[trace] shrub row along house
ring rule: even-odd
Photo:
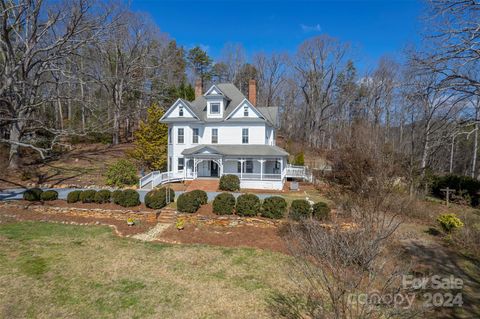
[[[169,108],[160,121],[168,125],[168,172],[153,172],[142,178],[140,182],[140,188],[150,188],[166,182],[177,180],[188,180],[200,178],[217,178],[226,174],[233,174],[240,178],[241,188],[264,189],[282,189],[287,175],[287,161],[288,153],[283,149],[275,145],[275,131],[279,124],[278,115],[278,107],[256,107],[256,82],[252,79],[249,83],[249,96],[248,100],[233,84],[227,83],[213,85],[202,95],[201,83],[197,82],[195,89],[196,99],[190,102],[180,98]]]

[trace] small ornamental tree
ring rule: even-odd
[[[135,148],[128,154],[134,159],[140,162],[145,167],[147,167],[152,170],[162,170],[166,168],[167,160],[168,125],[160,123],[160,119],[164,113],[163,109],[156,104],[154,104],[147,109],[147,118],[146,122],[140,121],[139,128],[134,134],[135,138],[134,144]]]
[[[135,185],[138,181],[137,171],[135,165],[129,161],[125,159],[121,159],[116,162],[112,164],[107,168],[106,179],[106,184],[111,186],[122,187],[128,185]]]
[[[304,166],[304,155],[303,151],[295,155],[294,162],[293,164],[295,165]]]

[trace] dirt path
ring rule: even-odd
[[[156,240],[158,236],[168,228],[172,224],[166,223],[159,223],[144,233],[134,235],[132,238],[137,239],[142,241],[146,241],[148,242]]]

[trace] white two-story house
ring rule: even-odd
[[[281,148],[275,145],[275,131],[279,124],[277,107],[256,107],[256,88],[255,81],[250,81],[248,100],[233,84],[227,83],[212,85],[203,95],[201,91],[201,84],[196,84],[196,99],[191,102],[179,98],[166,112],[160,121],[168,125],[168,173],[159,173],[153,177],[152,188],[166,180],[185,180],[201,178],[218,178],[225,174],[237,175],[241,182],[241,188],[258,189],[282,189],[286,176],[287,152]]]

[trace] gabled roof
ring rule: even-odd
[[[165,113],[160,120],[160,121],[164,121],[165,119],[179,103],[182,103],[187,109],[198,121],[199,118],[195,111],[194,113],[191,103],[183,99],[179,98],[173,104]],[[179,119],[189,120],[188,118],[176,118]],[[174,119],[170,119],[168,120],[172,120]],[[189,119],[192,120],[194,119]]]
[[[223,113],[223,118],[208,118],[206,113],[207,99],[204,95],[197,97],[194,101],[190,102],[181,99],[177,100],[161,119],[162,122],[168,122],[179,121],[181,120],[171,119],[165,120],[166,115],[170,112],[179,100],[183,102],[188,108],[200,121],[207,122],[220,122],[226,120],[243,102],[248,100],[236,86],[231,83],[221,83],[213,85],[207,90],[206,94],[214,88],[218,89],[226,99],[226,107]],[[252,107],[259,112],[267,123],[272,126],[278,127],[278,107],[256,107]],[[259,119],[239,119],[229,119],[229,121],[245,121],[258,122]],[[194,120],[186,118],[185,121]]]
[[[189,155],[200,154],[204,152],[205,150],[216,154],[227,156],[273,156],[287,156],[290,154],[279,147],[270,145],[254,144],[227,145],[223,144],[202,144],[182,151],[182,155]]]

